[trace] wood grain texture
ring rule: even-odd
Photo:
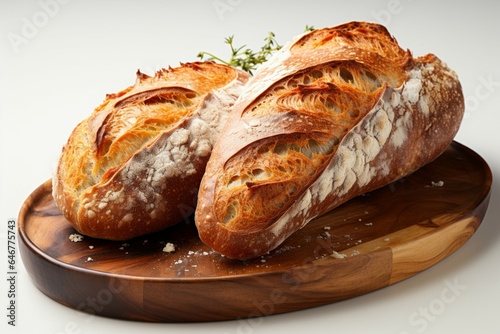
[[[200,241],[194,223],[189,219],[164,231],[123,242],[106,241],[86,237],[80,242],[71,242],[68,237],[75,232],[56,207],[52,199],[50,181],[45,182],[28,197],[19,214],[20,249],[22,258],[34,284],[49,297],[67,306],[94,314],[131,320],[163,322],[211,321],[253,317],[288,312],[339,301],[383,288],[419,273],[447,257],[469,240],[479,226],[487,210],[492,180],[491,171],[482,158],[466,147],[455,142],[438,159],[409,176],[385,187],[354,199],[316,220],[294,234],[276,250],[254,259],[245,261],[230,260],[216,253]],[[161,250],[169,242],[176,246],[175,253],[166,253]],[[335,252],[345,257],[332,256]]]

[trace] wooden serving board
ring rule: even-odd
[[[442,260],[459,248],[476,232],[487,210],[492,180],[491,171],[483,159],[465,146],[454,142],[438,159],[411,175],[376,191],[358,197],[315,220],[293,235],[274,251],[249,261],[230,260],[214,252],[199,240],[194,223],[188,220],[158,233],[124,242],[112,242],[84,237],[81,242],[73,242],[68,238],[75,232],[56,207],[51,196],[51,184],[48,180],[32,193],[22,207],[19,217],[20,249],[22,258],[34,284],[49,297],[72,308],[99,315],[132,320],[163,322],[209,321],[246,318],[288,312],[339,301],[386,287],[418,273]],[[168,242],[176,245],[174,254],[161,251]]]

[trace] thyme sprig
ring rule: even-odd
[[[264,40],[264,44],[258,51],[254,51],[244,45],[239,47],[235,47],[234,42],[234,35],[225,38],[225,43],[229,45],[231,52],[231,56],[227,61],[211,53],[202,51],[198,53],[197,57],[201,60],[212,60],[220,62],[227,65],[239,68],[251,74],[258,68],[258,66],[266,62],[271,56],[275,52],[281,49],[282,45],[277,42],[274,32],[269,32],[267,37]],[[305,32],[314,30],[314,26],[305,26]]]
[[[259,65],[267,61],[272,54],[283,47],[277,41],[273,32],[269,32],[264,41],[264,45],[256,52],[244,45],[239,47],[235,47],[234,42],[234,35],[230,36],[225,39],[225,43],[229,45],[231,51],[231,55],[228,61],[225,60],[208,52],[199,52],[197,56],[202,60],[215,60],[230,66],[239,68],[251,74],[256,70]]]

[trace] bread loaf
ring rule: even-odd
[[[235,104],[234,109],[214,148],[200,187],[195,218],[200,238],[215,250],[231,258],[246,259],[264,254],[280,245],[286,238],[316,217],[359,195],[376,189],[411,173],[439,156],[451,142],[459,127],[464,111],[464,99],[457,75],[433,54],[414,59],[409,50],[403,50],[383,26],[361,22],[353,22],[335,27],[315,30],[298,37],[284,47],[262,66],[250,80]]]
[[[109,94],[101,105],[96,108],[92,115],[75,128],[63,149],[53,180],[53,196],[57,205],[79,233],[93,237],[114,240],[123,240],[157,231],[178,222],[194,211],[196,193],[214,142],[223,125],[234,102],[248,78],[247,74],[231,67],[210,62],[183,63],[180,67],[160,70],[152,77],[138,71],[135,84],[115,94]]]

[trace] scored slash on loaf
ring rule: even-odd
[[[286,238],[316,217],[357,196],[388,184],[414,171],[438,157],[452,141],[463,117],[464,101],[461,86],[456,74],[432,53],[415,59],[409,50],[403,50],[383,26],[364,22],[352,22],[335,27],[315,30],[298,37],[279,51],[250,79],[238,100],[212,152],[200,188],[195,218],[200,238],[215,250],[231,258],[246,259],[264,254],[280,245]]]
[[[109,94],[101,105],[95,109],[94,113],[75,128],[62,151],[53,181],[53,196],[56,203],[65,216],[81,234],[103,239],[123,240],[158,231],[178,222],[194,211],[193,199],[196,193],[214,142],[225,122],[233,104],[249,75],[232,67],[211,62],[185,63],[176,68],[162,69],[152,76],[137,72],[136,84],[115,94]]]

